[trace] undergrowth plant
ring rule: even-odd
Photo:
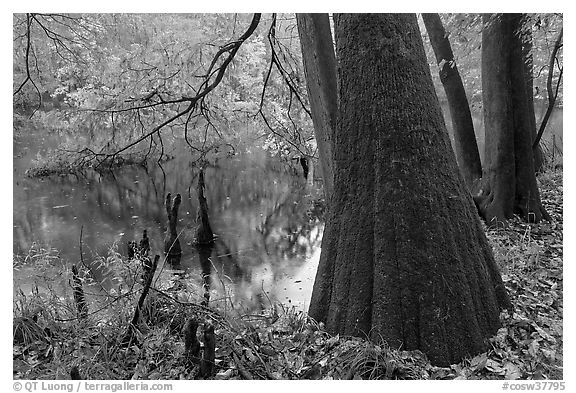
[[[505,228],[485,228],[514,307],[512,312],[501,313],[501,329],[490,340],[487,351],[445,368],[432,366],[423,353],[388,347],[384,342],[371,342],[365,338],[333,336],[324,330],[324,325],[313,320],[302,310],[268,300],[268,307],[259,313],[251,313],[236,304],[229,285],[230,279],[213,266],[212,283],[218,283],[224,288],[222,297],[212,296],[207,307],[201,304],[206,289],[201,275],[169,271],[161,262],[141,311],[134,342],[124,346],[121,340],[129,325],[143,287],[142,261],[137,258],[128,260],[119,253],[117,244],[112,245],[106,256],[83,257],[77,265],[88,307],[87,317],[79,317],[72,290],[72,273],[69,265],[61,261],[56,250],[33,244],[27,256],[14,258],[15,269],[27,269],[31,276],[26,285],[15,288],[13,300],[13,355],[14,377],[28,379],[67,379],[73,366],[78,367],[84,379],[200,379],[198,366],[188,364],[184,359],[183,327],[189,319],[195,319],[201,327],[196,337],[202,342],[202,329],[213,325],[216,337],[215,363],[216,379],[563,379],[563,300],[562,175],[557,173],[539,177],[543,187],[543,200],[554,221],[528,225],[517,218],[510,220]]]

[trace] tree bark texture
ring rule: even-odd
[[[325,196],[328,201],[333,192],[334,173],[333,175],[332,138],[336,120],[337,104],[336,63],[328,14],[296,14],[299,36],[301,45],[304,68],[307,85],[308,97],[310,102],[312,117],[324,183]]]
[[[482,177],[482,168],[470,109],[463,83],[458,70],[448,37],[438,13],[430,14],[423,13],[422,17],[431,42],[439,69],[439,75],[447,96],[454,132],[455,150],[457,162],[468,188],[472,189],[473,183]]]
[[[527,221],[536,222],[549,217],[541,205],[534,169],[529,102],[526,92],[526,88],[521,37],[517,33],[520,26],[521,14],[484,14],[483,19],[484,27],[482,39],[482,83],[485,131],[485,157],[483,179],[474,193],[479,212],[489,225],[498,225],[517,213]]]
[[[339,109],[334,144],[335,189],[325,228],[320,261],[309,311],[313,318],[325,322],[328,330],[335,333],[370,337],[374,341],[385,340],[391,347],[423,350],[434,364],[449,365],[486,349],[486,339],[496,332],[499,326],[499,309],[510,304],[489,245],[482,229],[472,200],[458,169],[432,82],[415,14],[339,14],[334,17],[335,23],[339,86]]]

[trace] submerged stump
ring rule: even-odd
[[[210,278],[212,267],[212,263],[210,260],[210,256],[215,245],[213,241],[212,243],[206,244],[196,244],[195,246],[198,252],[202,274],[203,300],[201,301],[201,305],[208,307],[210,298]]]
[[[148,256],[148,254],[150,250],[150,241],[147,234],[147,230],[145,229],[144,228],[142,238],[139,243],[139,251],[141,256]]]
[[[127,241],[127,253],[128,259],[148,257],[150,249],[150,241],[147,234],[147,230],[144,228],[142,238],[138,243],[135,241]]]
[[[199,221],[199,224],[196,229],[196,234],[195,243],[200,245],[204,245],[213,244],[214,240],[214,235],[211,228],[209,220],[208,211],[208,206],[207,201],[204,194],[205,187],[204,176],[204,169],[201,169],[199,175],[197,186],[198,202],[199,203],[197,221]]]
[[[170,264],[176,265],[180,263],[182,252],[177,231],[177,222],[178,210],[181,203],[181,195],[177,194],[172,203],[170,193],[167,193],[165,205],[168,219],[168,226],[164,242],[164,251],[166,255],[166,259]]]

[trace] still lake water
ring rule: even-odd
[[[163,199],[167,193],[182,193],[183,201],[179,214],[179,228],[183,253],[181,266],[163,266],[163,272],[195,282],[201,287],[203,274],[210,276],[211,299],[229,298],[236,305],[250,311],[269,307],[271,303],[280,302],[303,309],[307,308],[318,263],[323,227],[320,200],[322,196],[321,184],[306,184],[304,178],[287,170],[286,165],[268,157],[259,151],[220,160],[206,171],[206,192],[212,229],[219,237],[208,264],[202,263],[192,243],[196,225],[197,197],[195,189],[198,173],[183,153],[160,167],[152,164],[148,170],[140,167],[129,167],[115,172],[113,176],[102,176],[92,172],[83,177],[52,177],[44,179],[31,179],[24,175],[38,151],[57,146],[58,140],[39,134],[21,132],[14,140],[13,213],[13,250],[15,255],[26,255],[34,244],[57,249],[60,255],[55,264],[71,264],[80,262],[79,246],[81,227],[84,260],[95,264],[113,248],[126,256],[126,241],[140,239],[143,229],[148,229],[153,254],[162,255],[166,216]],[[556,107],[542,141],[549,151],[556,151],[561,163],[563,120],[562,109]],[[15,288],[29,286],[33,266],[29,264],[14,270]],[[482,115],[476,112],[473,117],[481,154],[484,144]],[[105,282],[106,272],[95,269],[96,278]],[[543,114],[543,108],[537,108],[537,118]],[[445,118],[449,119],[448,109],[444,108]],[[450,133],[451,125],[448,120],[447,126]]]
[[[271,158],[261,151],[221,159],[206,169],[205,176],[207,198],[212,231],[219,236],[208,263],[201,263],[197,252],[192,243],[196,228],[197,202],[196,185],[198,172],[186,158],[178,158],[163,164],[163,169],[154,164],[147,169],[140,167],[127,167],[105,176],[92,172],[83,177],[55,176],[44,179],[31,179],[24,175],[37,151],[57,143],[54,139],[28,134],[14,139],[13,228],[13,250],[16,255],[26,255],[35,243],[58,250],[60,258],[55,260],[56,264],[80,263],[79,245],[81,228],[84,260],[92,264],[98,280],[106,282],[107,274],[99,266],[98,261],[107,256],[111,247],[126,256],[126,241],[140,239],[143,230],[147,229],[151,242],[151,253],[162,256],[164,233],[167,223],[164,199],[168,192],[182,195],[178,227],[183,254],[180,266],[163,266],[162,272],[194,281],[201,287],[203,276],[208,274],[212,300],[228,298],[238,307],[251,311],[269,307],[271,303],[279,302],[302,309],[307,308],[318,262],[323,228],[321,184],[307,183],[303,176],[288,170],[287,165]],[[29,284],[32,266],[25,265],[14,272],[15,287]]]

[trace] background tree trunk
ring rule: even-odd
[[[533,53],[532,55],[533,40],[531,22],[527,14],[523,14],[522,25],[522,53],[526,87],[526,93],[527,93],[529,117],[531,138],[533,143],[536,138],[537,133],[536,126],[536,121],[534,103]],[[535,172],[539,173],[542,169],[544,164],[544,158],[541,146],[538,144],[533,150]]]
[[[563,72],[563,68],[560,68],[558,79],[555,91],[553,91],[552,85],[552,81],[555,67],[556,57],[559,50],[563,45],[562,43],[563,37],[563,28],[561,28],[556,40],[555,45],[551,54],[548,68],[549,70],[547,80],[548,107],[542,120],[535,139],[533,143],[533,148],[538,145],[554,108],[558,93],[559,86]]]
[[[333,192],[333,187],[332,138],[336,121],[337,101],[336,72],[336,63],[330,27],[328,14],[296,14],[299,36],[302,50],[302,54],[308,94],[322,171],[326,199],[328,202]]]
[[[470,109],[463,83],[459,73],[449,41],[441,20],[437,13],[429,14],[423,13],[422,17],[431,42],[439,69],[439,75],[447,96],[454,131],[455,151],[458,165],[469,189],[472,189],[473,183],[482,177],[482,168]]]
[[[515,180],[514,139],[511,97],[509,93],[510,76],[508,71],[510,51],[512,47],[511,38],[511,26],[488,14],[483,16],[484,29],[482,36],[482,87],[485,133],[485,147],[484,170],[482,184],[475,198],[480,212],[488,223],[503,221],[513,216],[513,212],[515,189]]]
[[[514,212],[518,214],[528,222],[539,222],[542,218],[551,219],[541,204],[535,173],[534,155],[532,145],[534,138],[535,119],[532,94],[527,94],[525,74],[526,65],[521,34],[523,18],[523,14],[507,14],[508,23],[511,24],[513,36],[512,40],[513,44],[510,56],[511,92],[514,114],[514,148],[516,185],[514,205]]]
[[[482,39],[482,85],[484,109],[485,137],[485,158],[483,179],[475,193],[475,199],[480,213],[489,225],[496,225],[518,213],[527,221],[536,222],[548,217],[541,204],[534,169],[533,155],[531,145],[532,141],[529,102],[527,98],[521,38],[519,33],[521,14],[485,14],[483,18],[484,27]]]
[[[339,110],[334,143],[335,188],[326,224],[320,261],[309,311],[313,318],[325,322],[328,330],[334,333],[368,336],[375,341],[383,339],[392,347],[423,350],[434,364],[448,365],[486,349],[485,342],[499,328],[499,308],[509,306],[509,301],[471,198],[459,173],[433,85],[415,14],[345,14],[335,16],[339,87]]]

